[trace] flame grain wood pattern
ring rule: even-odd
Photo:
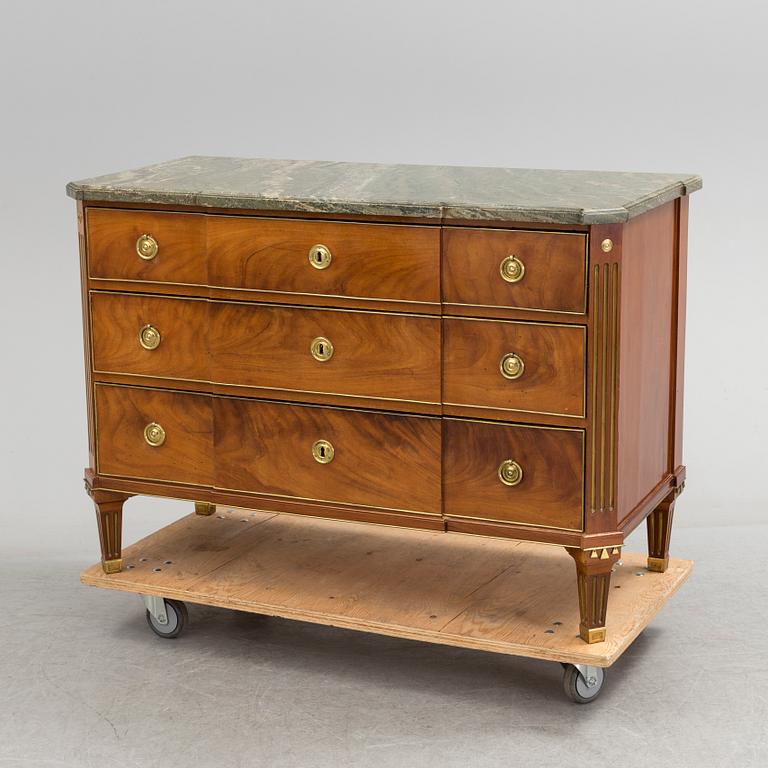
[[[497,418],[522,418],[536,423],[536,413],[576,417],[584,417],[586,335],[584,327],[501,321],[476,321],[467,319],[445,318],[443,325],[444,342],[443,355],[444,377],[443,401],[448,404],[466,406],[466,416],[479,406],[489,409],[498,409]],[[500,370],[500,362],[503,356],[510,353],[518,355],[524,362],[523,374],[517,379],[504,378]],[[514,410],[521,413],[503,413]]]
[[[86,219],[90,277],[100,279],[166,282],[178,284],[207,284],[207,269],[205,243],[205,217],[197,214],[170,213],[154,211],[119,211],[97,208],[87,208]],[[159,244],[157,255],[151,260],[141,259],[136,250],[137,239],[145,234],[151,234]]]
[[[227,288],[248,289],[259,293],[258,299],[306,304],[314,294],[440,304],[440,228],[434,227],[261,219],[210,216],[208,220],[209,277],[211,285]],[[332,256],[331,264],[323,269],[313,268],[308,259],[309,249],[316,244],[326,245]]]
[[[443,434],[444,488],[444,514],[450,518],[475,518],[582,531],[583,505],[583,431],[530,427],[444,418]],[[512,487],[505,485],[498,477],[499,465],[508,458],[516,461],[523,470],[522,482]]]
[[[363,505],[441,516],[441,419],[412,417],[328,408],[237,401],[230,398],[216,398],[214,402],[216,474],[216,483],[218,487],[278,496]],[[327,440],[334,448],[333,460],[326,464],[317,463],[311,449],[316,440]]]
[[[585,312],[585,280],[587,235],[582,233],[537,232],[474,229],[448,227],[443,230],[443,299],[446,304],[471,305],[477,307],[494,306],[510,308],[543,310],[581,314]],[[520,282],[507,282],[500,275],[500,264],[504,258],[511,255],[517,256],[526,268]]]

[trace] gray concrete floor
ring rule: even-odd
[[[560,665],[405,641],[192,605],[190,630],[176,642],[156,638],[145,624],[141,601],[135,596],[80,586],[77,573],[87,562],[2,559],[0,579],[0,766],[126,766],[182,768],[396,766],[555,766],[585,764],[633,766],[768,766],[768,677],[766,627],[768,623],[767,527],[675,530],[674,554],[697,560],[692,578],[610,671],[601,699],[588,706],[573,706],[560,693]],[[634,536],[633,548],[643,547],[643,537]]]

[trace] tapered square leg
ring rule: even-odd
[[[195,502],[195,514],[203,516],[209,516],[215,513],[216,508],[215,504],[210,503],[206,502]]]
[[[647,527],[648,551],[648,559],[647,564],[648,570],[662,573],[666,571],[668,566],[670,540],[676,494],[673,493],[660,503],[646,519]]]
[[[120,572],[122,565],[121,548],[122,514],[123,503],[131,496],[125,494],[86,487],[94,502],[96,512],[102,557],[102,568],[107,574]]]
[[[612,570],[620,555],[620,547],[608,547],[590,550],[568,549],[569,554],[574,558],[577,570],[577,581],[580,616],[579,634],[586,643],[603,642],[606,638],[606,617],[611,575]]]

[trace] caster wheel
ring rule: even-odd
[[[146,614],[147,623],[155,634],[163,638],[170,639],[178,637],[185,628],[188,622],[188,613],[186,605],[180,601],[164,599],[168,622],[164,625],[159,623],[157,619],[147,609]]]
[[[605,679],[605,669],[597,667],[588,667],[586,679],[575,665],[569,664],[563,664],[564,668],[563,681],[564,694],[574,703],[585,704],[592,702],[597,698],[602,690]]]

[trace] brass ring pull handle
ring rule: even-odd
[[[502,260],[499,268],[501,276],[505,281],[512,283],[519,282],[523,278],[525,271],[525,265],[516,255],[509,255]]]
[[[313,357],[320,362],[324,362],[330,360],[334,352],[334,348],[330,340],[324,337],[317,337],[311,342],[310,351]]]
[[[498,469],[498,475],[501,482],[508,486],[516,486],[523,480],[523,471],[520,465],[516,461],[509,459],[502,462]]]
[[[500,373],[506,378],[510,380],[515,380],[520,378],[524,374],[525,364],[521,357],[515,353],[507,353],[501,359],[499,365]]]
[[[319,270],[323,270],[330,266],[332,259],[332,255],[330,249],[326,246],[322,244],[315,244],[309,249],[308,258],[310,264],[315,268]]]
[[[141,258],[148,261],[154,259],[158,252],[159,246],[155,238],[149,234],[143,234],[136,240],[136,251]]]
[[[323,440],[316,440],[312,446],[312,454],[314,459],[321,464],[328,464],[333,460],[335,453],[334,447],[329,441]]]
[[[147,324],[140,329],[139,336],[139,342],[142,347],[147,350],[154,350],[160,345],[161,337],[159,330],[150,324]]]
[[[165,442],[166,434],[164,428],[159,424],[155,422],[150,422],[144,429],[144,437],[146,442],[153,447],[159,447]]]

